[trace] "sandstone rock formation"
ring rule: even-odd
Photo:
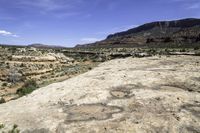
[[[196,133],[200,132],[200,64],[200,57],[190,56],[172,56],[170,57],[129,58],[123,59],[118,59],[103,63],[96,68],[86,73],[59,83],[55,83],[46,87],[40,88],[29,95],[13,101],[0,105],[0,123],[5,125],[0,131],[6,131],[10,129],[14,126],[23,133],[75,133],[79,132],[90,133],[92,132],[97,133],[156,133]]]

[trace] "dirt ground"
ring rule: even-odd
[[[130,58],[113,60],[100,64],[99,66],[88,72],[61,82],[52,84],[48,86],[38,89],[29,95],[13,101],[0,105],[0,124],[4,125],[0,131],[7,131],[12,128],[15,123],[19,131],[26,133],[77,133],[81,132],[88,133],[170,133],[200,133],[200,57],[196,56],[181,56],[159,57],[158,56],[145,58]]]

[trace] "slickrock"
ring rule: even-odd
[[[59,83],[55,83],[39,89],[28,95],[16,100],[0,105],[0,124],[5,125],[0,131],[7,131],[12,128],[15,123],[18,130],[23,133],[76,133],[80,132],[87,133],[151,133],[195,133],[200,132],[200,61],[200,57],[196,56],[172,56],[170,57],[162,57],[134,58],[118,59],[103,63],[92,70],[86,73]]]

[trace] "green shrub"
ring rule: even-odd
[[[16,128],[18,128],[18,125],[14,124],[12,129],[7,132],[10,133],[20,133],[20,130]]]
[[[0,129],[4,128],[6,126],[4,124],[0,124]]]
[[[179,51],[181,52],[186,52],[186,48],[185,50],[184,48]]]
[[[18,125],[14,124],[10,130],[5,132],[6,131],[2,131],[2,133],[20,133],[20,130],[18,129]],[[4,124],[0,124],[0,129],[4,130],[5,126]]]
[[[198,51],[196,52],[195,53],[196,56],[200,56],[200,51]]]
[[[2,86],[5,87],[9,84],[6,83],[3,83]]]
[[[17,90],[17,94],[20,96],[23,96],[31,93],[36,89],[39,87],[35,80],[30,80],[26,82],[21,88]]]
[[[5,99],[0,97],[0,104],[7,102],[5,100]]]
[[[165,50],[165,54],[169,54],[170,52],[170,50],[166,48]]]
[[[200,48],[197,46],[198,47],[194,47],[194,50],[199,50]]]

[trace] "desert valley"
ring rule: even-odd
[[[126,31],[110,35],[104,40],[82,45],[77,45],[73,48],[35,44],[25,46],[9,45],[0,45],[0,132],[9,133],[75,133],[81,132],[86,133],[200,133],[200,19],[187,19],[168,21],[161,21],[148,23]]]

